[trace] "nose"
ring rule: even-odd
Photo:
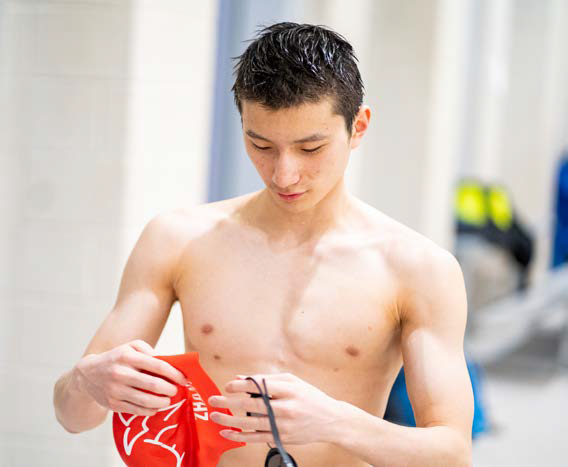
[[[300,179],[299,163],[292,154],[288,154],[283,152],[277,158],[272,178],[272,182],[280,189],[285,189],[298,183]]]

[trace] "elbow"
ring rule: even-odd
[[[463,433],[458,432],[453,429],[447,433],[449,434],[445,440],[443,452],[440,456],[440,460],[443,460],[443,464],[458,467],[473,467],[472,450],[472,439],[465,437]]]
[[[451,447],[447,446],[442,452],[438,452],[436,456],[432,458],[432,463],[427,463],[427,465],[446,465],[454,467],[473,467],[473,465],[471,449],[465,449],[455,446]],[[425,465],[423,462],[419,465]]]
[[[60,426],[62,426],[66,432],[72,434],[76,434],[80,433],[80,430],[75,429],[66,424],[58,412],[57,408],[55,408],[55,417]]]
[[[472,454],[470,449],[462,449],[461,447],[453,446],[450,448],[448,445],[442,452],[438,452],[435,457],[432,457],[432,462],[426,465],[445,465],[455,467],[473,467]],[[425,465],[423,462],[419,465]]]
[[[70,425],[65,421],[65,417],[63,417],[61,413],[58,409],[57,406],[54,407],[55,411],[55,417],[60,426],[68,433],[73,434],[77,434],[81,433],[82,430],[79,429]]]
[[[72,434],[77,434],[82,433],[78,430],[75,430],[68,427],[60,422],[60,425],[64,428],[67,433]]]
[[[59,380],[55,385],[53,393],[53,399],[52,399],[55,418],[61,427],[62,427],[69,433],[76,434],[80,432],[72,428],[66,423],[65,418],[62,407],[60,389],[61,391],[61,383]]]

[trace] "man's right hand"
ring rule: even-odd
[[[154,357],[155,351],[148,343],[142,340],[134,340],[103,353],[86,355],[78,363],[75,368],[82,389],[90,395],[99,405],[116,412],[122,412],[137,415],[154,415],[157,411],[170,405],[170,401],[177,391],[177,386],[159,377],[162,376],[180,385],[186,385],[187,381],[183,374],[170,364]],[[154,376],[143,373],[142,370],[147,371],[159,376]],[[147,394],[142,389],[159,395]]]

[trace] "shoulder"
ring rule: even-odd
[[[196,239],[206,237],[217,230],[233,216],[236,209],[248,198],[244,196],[210,203],[205,203],[193,206],[172,208],[155,214],[146,224],[138,241],[144,249],[151,250],[150,254],[156,254],[174,261],[180,257]]]
[[[409,317],[408,313],[417,313],[421,310],[432,309],[429,305],[440,304],[445,300],[451,300],[462,305],[465,300],[465,291],[462,272],[459,264],[453,254],[418,232],[405,225],[370,207],[368,219],[372,222],[374,235],[377,239],[381,254],[388,265],[395,279],[398,292],[399,317],[401,321]]]
[[[207,218],[207,210],[199,206],[187,208],[178,208],[160,212],[155,215],[148,221],[143,230],[141,238],[145,237],[160,246],[162,253],[166,250],[175,250],[192,237],[198,234],[200,228],[206,228]]]
[[[453,255],[423,235],[393,218],[373,207],[360,201],[359,216],[362,220],[357,227],[365,232],[365,237],[375,239],[375,244],[380,245],[381,251],[394,270],[405,273],[427,267],[432,263],[436,263],[452,261]]]
[[[456,259],[452,253],[436,244],[431,240],[419,233],[406,228],[392,241],[391,264],[400,276],[409,287],[423,287],[444,277],[453,276],[461,276],[461,269]]]
[[[370,206],[364,205],[365,218],[373,237],[380,241],[381,249],[390,266],[399,276],[414,279],[426,278],[427,274],[438,273],[450,273],[457,274],[461,271],[459,265],[453,254],[418,232]]]
[[[391,259],[399,284],[399,313],[402,322],[411,321],[424,324],[445,319],[445,315],[451,312],[461,321],[467,313],[467,303],[463,275],[459,264],[453,254],[418,233],[414,232],[407,237],[401,236],[400,240],[395,242]]]
[[[248,195],[214,202],[200,204],[194,206],[173,208],[169,210],[158,213],[146,224],[145,230],[165,240],[171,241],[175,244],[188,241],[197,236],[202,235],[212,230],[218,225],[232,216],[235,211],[246,199]]]

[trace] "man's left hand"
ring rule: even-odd
[[[341,402],[329,396],[311,384],[290,373],[270,374],[250,375],[265,392],[262,380],[266,380],[266,385],[282,444],[303,444],[329,441],[330,432],[337,429],[337,425],[341,411]],[[230,409],[232,411],[258,413],[264,416],[232,416],[216,412],[211,412],[211,419],[218,424],[230,427],[240,428],[244,432],[238,432],[231,430],[221,430],[220,434],[226,438],[235,441],[250,443],[274,443],[266,407],[262,398],[251,398],[247,393],[258,393],[258,387],[244,376],[238,375],[236,379],[228,382],[224,388],[227,393],[239,394],[247,397],[212,396],[207,400],[211,406]]]

